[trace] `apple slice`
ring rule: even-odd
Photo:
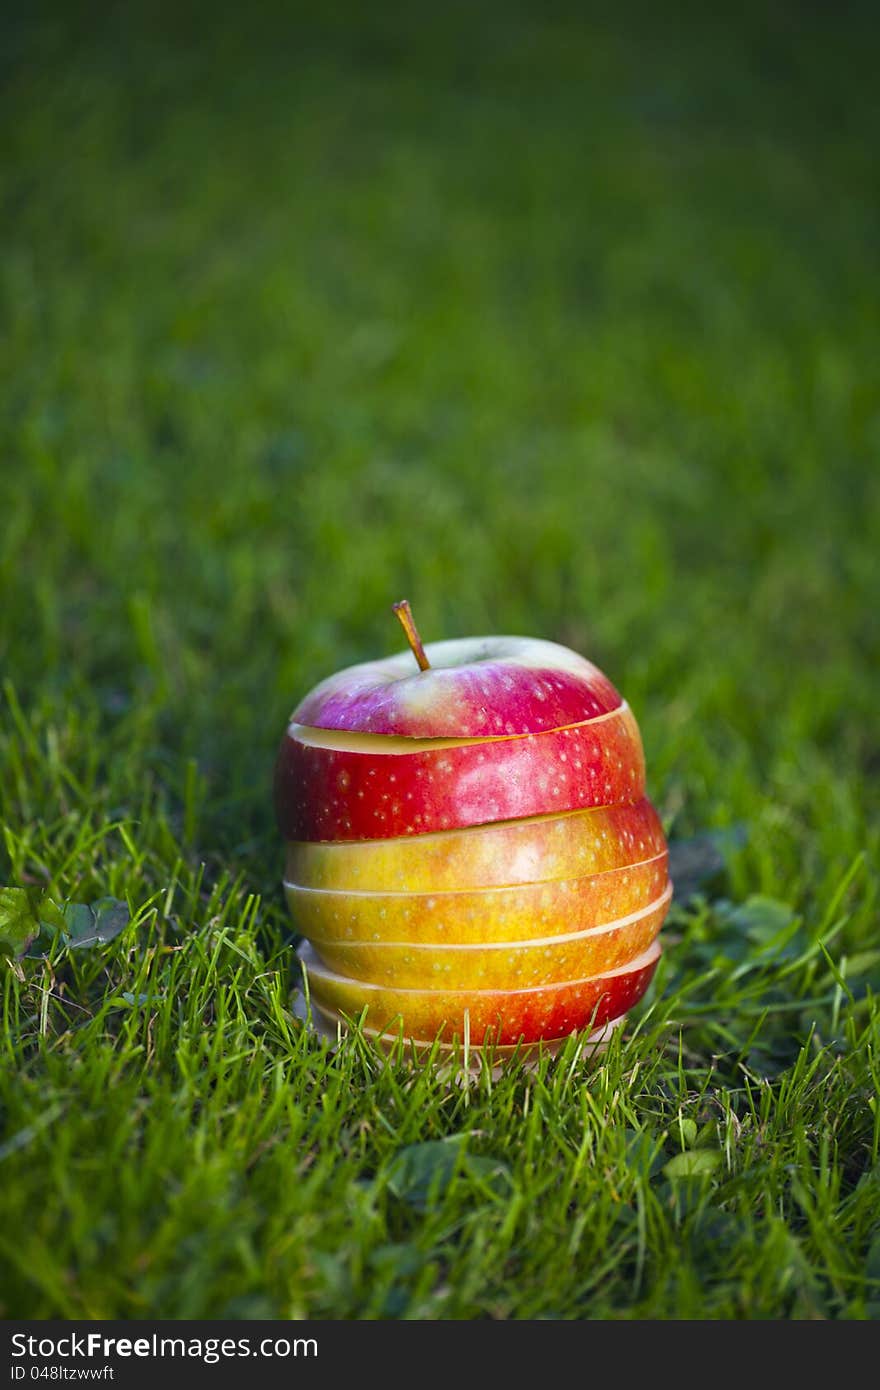
[[[292,919],[303,936],[325,942],[390,942],[420,944],[478,945],[538,939],[590,929],[642,909],[655,900],[666,890],[668,857],[666,851],[645,862],[600,874],[505,887],[423,894],[352,892],[305,888],[285,882],[284,888]]]
[[[645,793],[645,762],[638,726],[627,704],[582,724],[536,734],[477,740],[420,740],[328,731],[291,723],[282,742],[275,769],[275,802],[279,826],[285,840],[328,841],[375,839],[418,834],[537,815],[641,800]]]
[[[541,1039],[529,1044],[518,1043],[498,1047],[490,1044],[488,1054],[483,1053],[482,1045],[471,1047],[467,1055],[468,1069],[478,1074],[486,1061],[492,1066],[494,1075],[501,1075],[501,1064],[513,1057],[528,1065],[541,1053],[558,1054],[568,1037]],[[448,1063],[464,1063],[460,1041],[442,1042],[405,1038],[405,1057],[422,1063],[432,1058]],[[346,1016],[331,1008],[322,1008],[314,997],[311,1001],[311,1022],[321,1036],[332,1042],[340,1029],[348,1032],[349,1022]],[[584,1055],[594,1056],[604,1051],[614,1033],[623,1023],[625,1015],[620,1015],[589,1034],[584,1040]],[[386,1052],[392,1050],[403,1035],[399,1025],[382,1031],[359,1024],[360,1032]],[[309,1019],[309,1011],[303,1000],[301,1017]]]
[[[287,844],[286,880],[301,887],[339,891],[404,892],[415,893],[453,891],[577,877],[637,863],[666,851],[666,843],[659,817],[647,798],[634,803],[533,817],[423,835],[337,843],[294,841]]]
[[[384,659],[363,663],[337,672],[319,684],[299,704],[291,717],[297,723],[318,727],[416,738],[446,736],[475,737],[541,732],[580,722],[620,707],[621,697],[606,676],[588,660],[564,646],[542,639],[507,636],[480,637],[437,642],[422,647],[416,635],[418,646]],[[417,648],[426,665],[421,671],[413,656]]]
[[[480,945],[404,943],[389,941],[346,941],[309,938],[319,960],[329,969],[352,979],[403,989],[418,988],[466,990],[519,990],[587,977],[612,970],[646,951],[658,934],[669,907],[673,888],[669,884],[661,897],[629,915],[586,930],[516,941],[497,941]]]
[[[658,939],[644,953],[617,969],[582,979],[521,990],[436,990],[391,988],[353,980],[327,969],[307,947],[302,948],[300,957],[307,976],[310,995],[324,1012],[337,1012],[355,1018],[363,1017],[368,1026],[382,1032],[399,1019],[405,1035],[423,1042],[437,1038],[447,1042],[468,1032],[471,1043],[477,1047],[488,1040],[500,1045],[559,1038],[582,1028],[596,1029],[629,1010],[642,997],[654,973],[661,950]]]

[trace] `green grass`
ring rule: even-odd
[[[876,28],[868,9],[675,6],[675,23],[636,6],[446,5],[212,8],[24,6],[6,26],[0,106],[0,205],[3,223],[0,452],[0,881],[84,903],[109,894],[128,902],[133,922],[113,943],[0,967],[0,1314],[39,1317],[862,1318],[880,1313],[880,1175],[877,719],[880,475]],[[292,703],[329,671],[400,646],[389,603],[407,594],[426,640],[491,631],[541,634],[581,649],[610,673],[638,714],[652,791],[673,841],[734,829],[723,870],[674,907],[657,981],[601,1064],[587,1067],[574,1039],[559,1059],[462,1086],[353,1039],[331,1055],[292,1018],[293,970],[269,791],[274,752]]]

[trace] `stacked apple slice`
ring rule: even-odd
[[[670,902],[666,843],[657,814],[646,797],[643,751],[633,714],[606,677],[582,656],[551,642],[505,636],[421,645],[406,612],[412,651],[340,672],[315,688],[296,708],[279,750],[275,780],[276,815],[287,846],[285,889],[293,920],[309,944],[302,952],[313,1006],[331,1020],[364,1016],[370,1031],[393,1030],[418,1041],[489,1040],[501,1046],[555,1039],[617,1020],[645,993],[659,958],[658,934]]]

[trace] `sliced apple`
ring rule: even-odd
[[[334,841],[399,837],[544,814],[641,800],[645,793],[644,755],[637,724],[627,705],[581,724],[536,734],[477,740],[419,740],[329,731],[290,724],[276,762],[275,801],[280,829],[285,840]]]
[[[325,940],[309,937],[319,960],[330,969],[353,979],[400,988],[518,990],[583,978],[616,968],[644,952],[657,936],[668,910],[672,892],[670,884],[663,894],[645,907],[622,918],[578,932],[476,945]]]
[[[659,817],[648,799],[634,803],[533,817],[423,835],[337,843],[294,841],[287,845],[286,880],[293,885],[339,891],[442,892],[571,878],[605,871],[642,861],[665,851],[666,843]]]
[[[362,1017],[368,1026],[381,1032],[399,1021],[406,1036],[422,1041],[462,1039],[466,1032],[475,1047],[488,1040],[500,1045],[560,1038],[582,1028],[596,1029],[627,1011],[642,997],[654,973],[661,949],[657,940],[643,954],[614,970],[571,981],[518,990],[468,990],[391,988],[350,979],[324,967],[313,951],[303,946],[300,957],[307,976],[310,994],[323,1011],[334,1011],[356,1019]]]

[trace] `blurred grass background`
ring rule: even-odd
[[[289,710],[304,691],[338,667],[400,648],[391,601],[409,596],[425,640],[491,632],[533,633],[577,647],[604,668],[636,709],[647,749],[650,790],[674,836],[745,824],[729,891],[775,895],[816,928],[854,856],[877,851],[880,445],[876,16],[869,5],[595,6],[509,3],[198,6],[187,4],[18,5],[5,19],[0,76],[0,293],[0,672],[7,683],[4,879],[46,879],[67,895],[147,895],[178,856],[241,876],[281,922],[280,855],[269,802],[272,759]],[[148,870],[110,836],[93,855],[63,851],[87,789],[96,825],[131,817],[158,846]],[[862,876],[843,939],[862,950],[876,938],[876,884]]]

